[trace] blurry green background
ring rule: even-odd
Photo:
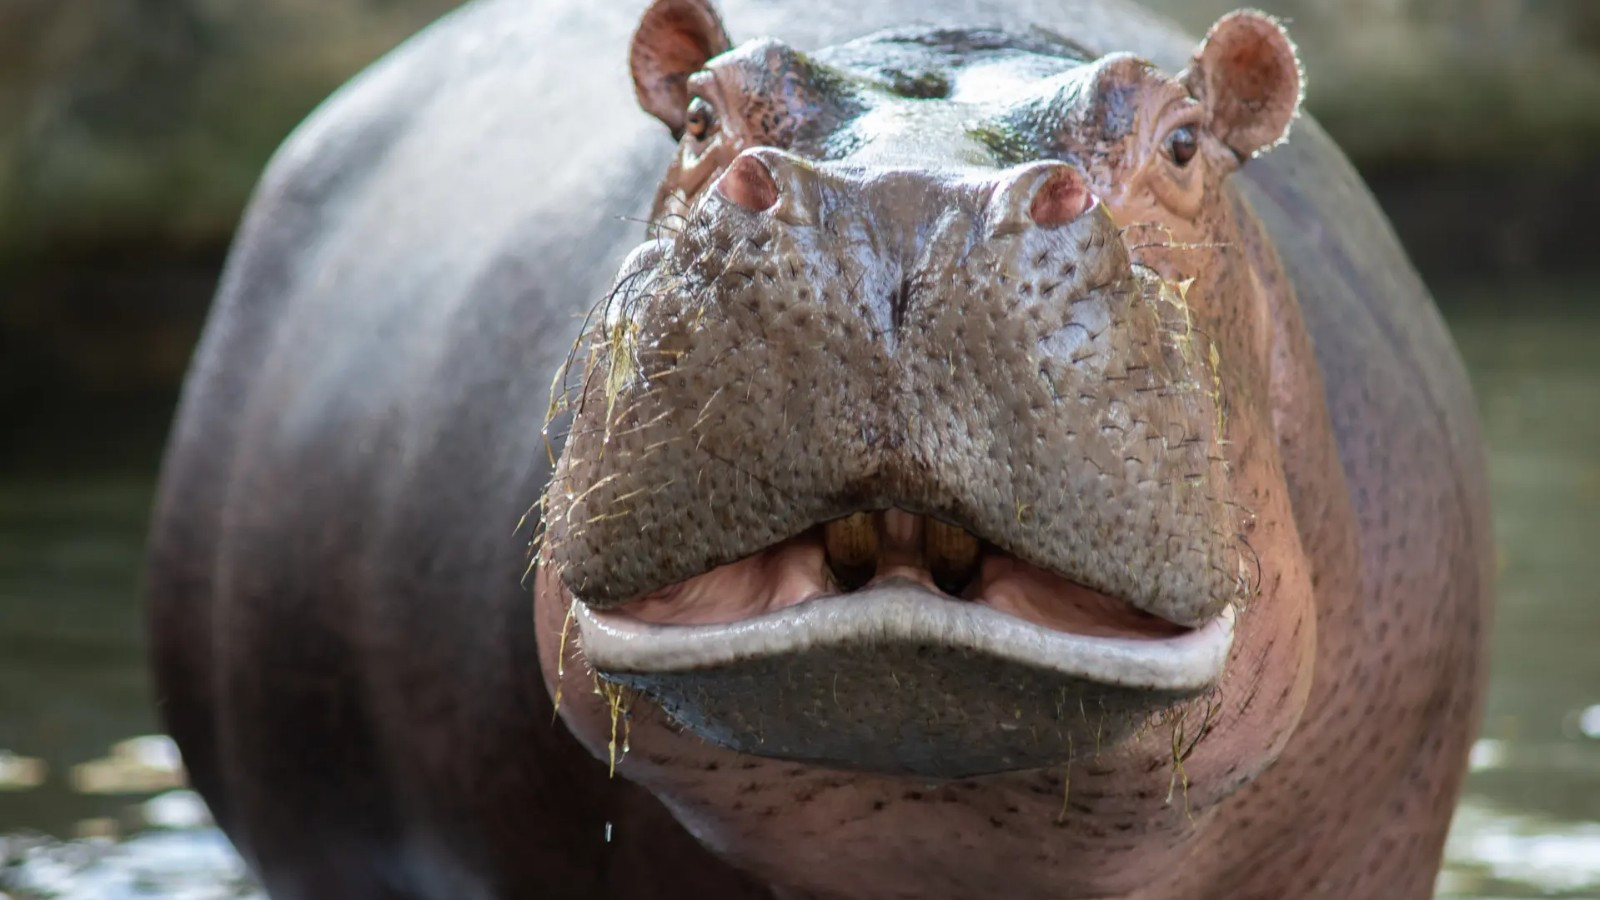
[[[445,0],[0,0],[0,897],[120,897],[133,872],[157,895],[236,896],[245,879],[176,779],[171,747],[156,736],[144,671],[137,590],[144,521],[170,410],[239,213],[266,159],[283,136],[332,88],[456,3]],[[1259,0],[1257,5],[1285,17],[1306,58],[1309,106],[1365,173],[1439,299],[1467,359],[1482,406],[1491,459],[1501,577],[1490,706],[1441,885],[1442,897],[1600,897],[1600,558],[1592,546],[1600,521],[1600,261],[1593,248],[1600,197],[1600,0]],[[1146,0],[1199,33],[1235,0]]]

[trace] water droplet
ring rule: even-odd
[[[197,793],[189,790],[174,790],[159,795],[142,804],[141,811],[146,823],[159,828],[182,829],[198,828],[210,824],[211,820],[207,807]]]
[[[176,744],[170,737],[163,735],[148,735],[128,739],[113,746],[111,756],[124,759],[150,770],[175,773],[181,770],[182,764],[181,756]]]
[[[1504,765],[1506,756],[1506,745],[1502,741],[1485,738],[1477,741],[1473,746],[1469,755],[1469,768],[1475,772],[1499,768]]]
[[[14,790],[20,791],[39,787],[44,783],[48,770],[45,761],[16,754],[0,748],[0,792]]]
[[[1600,740],[1600,705],[1594,705],[1585,709],[1579,714],[1578,723],[1580,731],[1587,737],[1591,739]]]

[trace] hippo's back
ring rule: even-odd
[[[763,896],[700,848],[644,794],[613,780],[553,720],[535,656],[525,535],[512,532],[550,473],[543,428],[554,373],[640,227],[671,146],[662,128],[635,108],[625,57],[640,3],[490,0],[469,6],[388,57],[322,107],[276,157],[248,212],[191,373],[168,451],[151,543],[152,635],[162,710],[202,793],[277,896]],[[1313,333],[1350,486],[1363,522],[1370,610],[1382,611],[1429,578],[1479,599],[1488,541],[1471,398],[1441,322],[1373,202],[1335,146],[1307,122],[1288,147],[1246,168],[1250,197],[1277,240]],[[1195,42],[1146,14],[1110,0],[940,0],[876,4],[831,0],[784,5],[731,0],[718,4],[742,37],[776,34],[803,49],[914,21],[1049,27],[1097,50],[1132,50],[1176,71]],[[1407,550],[1404,534],[1424,512],[1458,530]],[[1477,645],[1471,640],[1422,646],[1428,663]]]

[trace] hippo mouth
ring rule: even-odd
[[[574,604],[585,655],[603,678],[644,692],[686,729],[713,742],[753,754],[880,772],[953,777],[1052,765],[1088,755],[1140,727],[1152,715],[1216,686],[1233,643],[1233,605],[1198,626],[1180,625],[1024,561],[950,523],[893,508],[858,513],[822,524],[754,554],[609,609]]]

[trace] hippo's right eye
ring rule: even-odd
[[[1186,166],[1192,161],[1198,150],[1198,138],[1193,126],[1184,126],[1174,130],[1167,138],[1167,153],[1174,163],[1181,168]]]
[[[704,140],[711,134],[715,127],[716,123],[715,111],[707,101],[699,97],[694,97],[688,106],[685,119],[685,134],[696,141]]]

